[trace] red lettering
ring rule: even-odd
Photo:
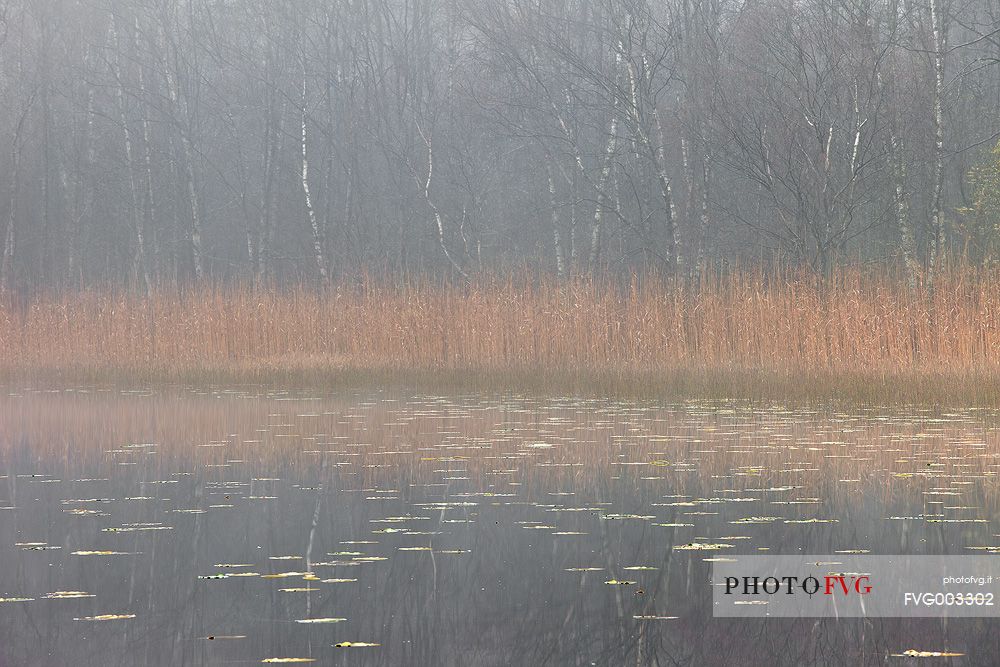
[[[833,595],[838,584],[844,595],[849,594],[849,588],[845,578],[843,575],[838,576],[828,575],[825,578],[825,586],[824,595]]]

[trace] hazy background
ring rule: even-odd
[[[649,270],[690,275],[718,261],[744,265],[777,258],[826,272],[844,262],[882,262],[914,272],[935,268],[950,251],[975,263],[993,261],[1000,210],[1000,167],[992,150],[1000,129],[1000,9],[997,0],[755,0],[581,1],[453,0],[1,0],[0,5],[0,286],[18,291],[106,284],[139,288],[205,279],[342,281],[370,274],[457,276],[522,267],[564,276]]]

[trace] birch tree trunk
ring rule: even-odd
[[[204,276],[201,204],[195,175],[194,158],[195,153],[191,134],[193,129],[192,112],[187,93],[182,91],[181,68],[177,44],[169,41],[167,35],[168,16],[164,15],[161,27],[164,43],[172,52],[167,56],[174,62],[165,64],[164,73],[171,112],[179,129],[182,152],[180,164],[180,175],[183,180],[190,216],[190,225],[189,236],[194,276],[199,282]],[[188,22],[193,25],[193,16]]]
[[[22,135],[24,123],[31,105],[30,101],[26,104],[17,124],[12,141],[11,156],[11,182],[2,258],[0,262],[0,297],[5,295],[12,289],[13,266],[16,248],[16,232],[17,210],[19,195],[21,157],[22,149]]]
[[[707,234],[710,223],[710,186],[712,174],[710,157],[706,152],[702,157],[702,174],[701,207],[699,222],[696,262],[696,272],[700,281],[706,269],[706,252]]]
[[[132,133],[129,125],[125,97],[125,87],[121,65],[121,42],[116,15],[112,13],[110,27],[114,48],[112,64],[113,74],[116,80],[116,101],[120,124],[122,128],[130,197],[129,208],[129,215],[134,231],[136,244],[133,262],[133,272],[141,283],[144,293],[148,295],[150,290],[150,281],[147,263],[144,232],[142,219],[138,213],[139,201]]]
[[[557,201],[557,195],[556,184],[551,164],[552,158],[550,154],[546,153],[545,160],[545,166],[547,178],[549,195],[549,199],[554,252],[558,277],[561,279],[566,279],[566,268],[560,231],[560,220],[559,209]]]
[[[617,147],[618,111],[618,94],[613,94],[607,138],[603,154],[601,169],[596,187],[597,191],[597,199],[591,233],[590,248],[588,258],[588,268],[592,275],[596,274],[603,228],[604,209],[606,204],[606,187],[611,170],[613,157]],[[617,81],[617,77],[621,64],[621,51],[616,49],[612,76],[612,80]],[[582,161],[577,153],[577,162],[582,170]]]
[[[616,112],[617,99],[612,108],[607,140],[604,151],[603,161],[597,185],[597,200],[591,232],[590,248],[588,258],[588,267],[592,275],[596,274],[603,228],[603,217],[606,200],[605,192],[612,166],[612,159],[616,149],[617,139],[617,126],[618,120]]]
[[[880,70],[875,72],[875,81],[881,98],[887,101],[889,109],[888,135],[889,151],[887,158],[889,162],[893,200],[893,213],[898,235],[899,251],[907,284],[911,289],[915,287],[919,269],[916,243],[910,213],[910,195],[908,190],[904,140],[902,133],[904,127],[896,83],[897,69],[897,53],[890,51],[885,53],[885,77]],[[891,0],[886,5],[888,33],[891,39],[902,42],[904,37],[899,33],[899,0]],[[879,53],[873,50],[872,57],[878,59]]]
[[[83,221],[90,213],[92,207],[96,181],[95,167],[96,163],[96,149],[94,140],[95,94],[94,86],[86,83],[86,109],[81,136],[81,142],[75,162],[76,177],[74,186],[73,209],[67,252],[67,270],[70,280],[77,279],[82,283],[83,258],[82,239]],[[85,66],[92,61],[92,52],[88,47],[85,60]]]
[[[928,277],[928,284],[933,288],[943,253],[943,241],[944,225],[942,205],[942,194],[944,182],[944,147],[943,102],[946,50],[947,52],[947,27],[942,5],[943,0],[930,0],[930,9],[933,55],[933,94],[932,98],[934,143],[934,151],[933,180],[930,213],[930,227]]]
[[[284,143],[284,123],[285,105],[281,104],[276,111],[272,107],[269,111],[265,141],[264,166],[264,183],[261,194],[261,204],[259,226],[257,233],[255,274],[259,277],[270,271],[271,257],[273,250],[274,228],[273,216],[275,183],[279,177],[280,165],[279,159]],[[274,96],[272,95],[270,104],[274,105]]]
[[[433,148],[432,138],[429,133],[425,133],[417,124],[418,132],[424,143],[427,150],[427,176],[422,189],[424,198],[433,215],[437,234],[438,243],[445,257],[456,271],[464,278],[468,279],[468,275],[454,258],[448,249],[444,231],[444,221],[441,213],[431,196],[431,188],[434,169]]]
[[[143,63],[139,63],[137,76],[140,101],[143,106],[141,118],[143,153],[144,190],[143,197],[143,225],[153,233],[153,267],[152,274],[154,278],[158,275],[159,257],[159,248],[155,233],[157,220],[152,165],[152,140],[149,115],[146,105],[147,95]],[[138,42],[139,24],[137,18],[134,23],[133,50],[137,52]]]
[[[312,199],[309,182],[308,141],[307,128],[307,81],[303,59],[303,70],[300,109],[301,131],[301,182],[311,233],[313,254],[318,276],[321,282],[326,283],[328,279],[328,274],[324,257],[322,236]]]

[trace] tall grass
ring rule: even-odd
[[[383,381],[422,377],[466,383],[531,384],[576,390],[597,384],[615,392],[774,393],[881,393],[943,395],[969,393],[981,401],[1000,396],[1000,274],[964,268],[945,271],[932,290],[910,286],[886,274],[847,269],[821,281],[806,273],[776,276],[744,271],[709,277],[695,287],[638,277],[628,284],[485,279],[472,285],[411,284],[407,285],[367,284],[323,291],[307,289],[260,290],[237,286],[157,292],[150,297],[89,292],[35,298],[30,303],[0,308],[0,371],[9,378],[53,375],[86,379],[212,381]]]

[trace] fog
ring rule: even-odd
[[[253,280],[340,283],[368,275],[420,275],[455,280],[515,269],[568,277],[646,272],[687,277],[721,265],[782,262],[826,273],[845,263],[876,263],[931,275],[950,255],[976,263],[993,262],[1000,186],[994,148],[1000,129],[1000,7],[995,0],[667,0],[524,1],[510,0],[6,0],[0,3],[0,287],[23,292],[110,284],[137,290],[202,281]]]

